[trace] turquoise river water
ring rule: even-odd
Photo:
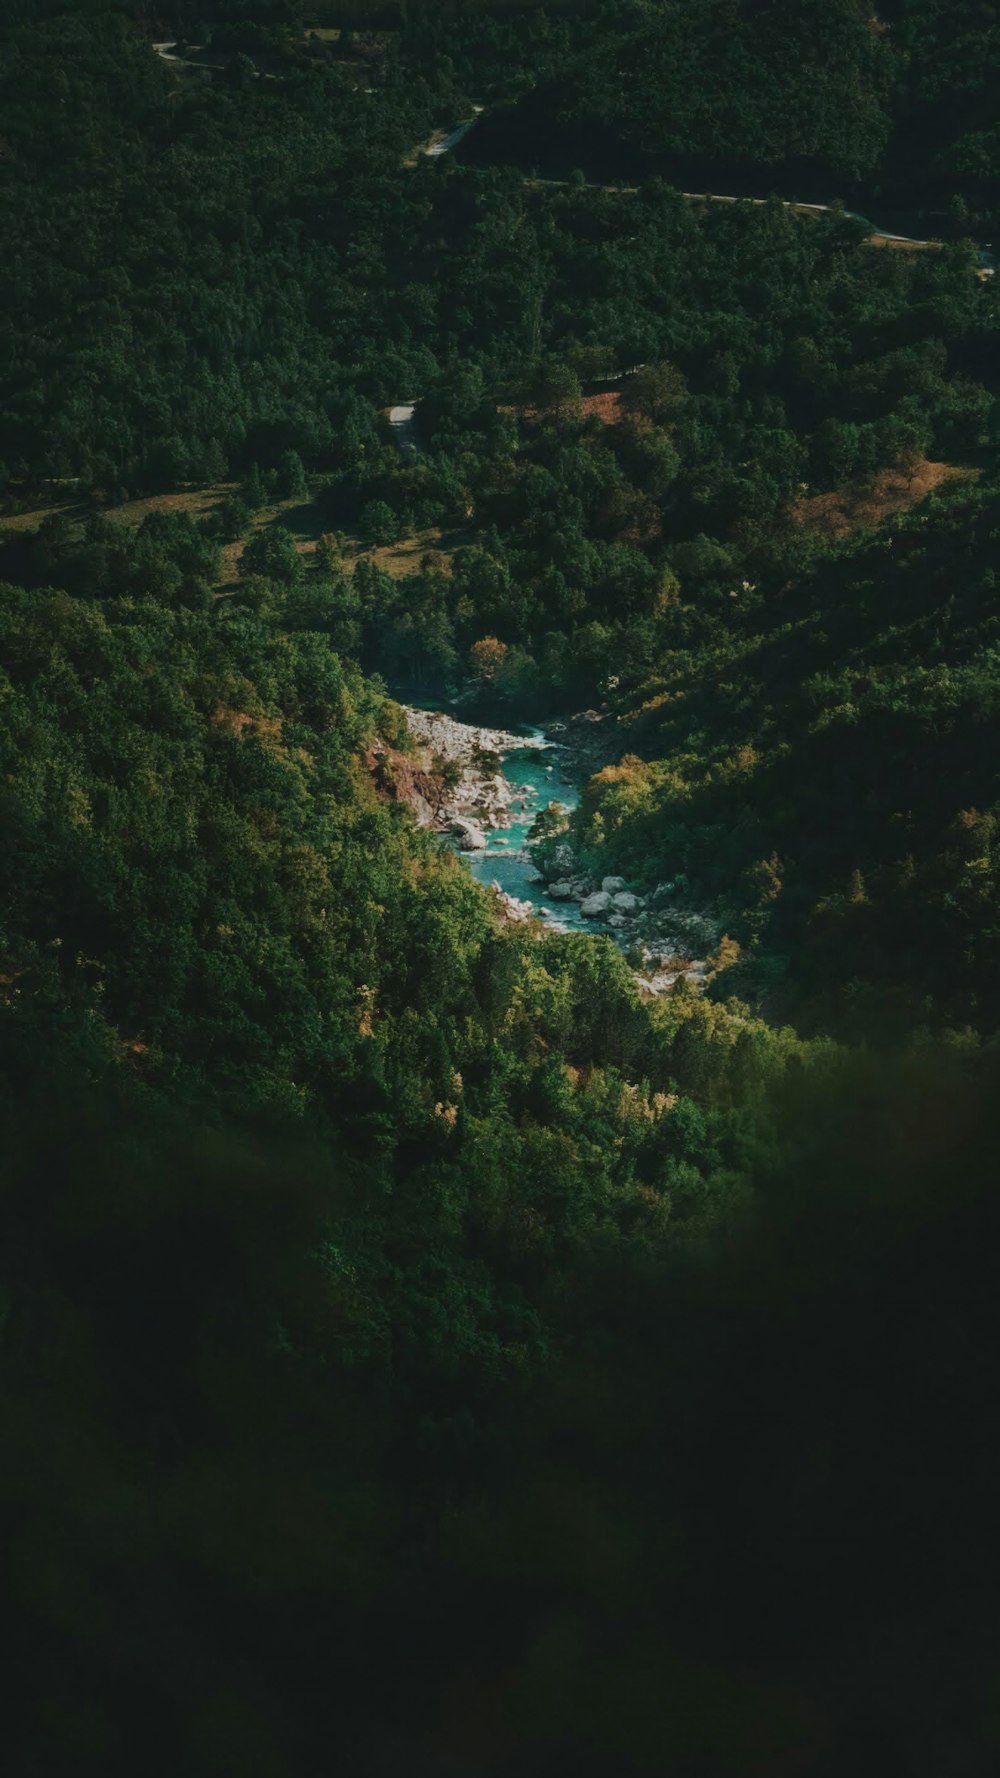
[[[562,930],[594,929],[595,922],[584,921],[575,902],[546,901],[544,886],[528,880],[532,866],[529,848],[524,857],[528,835],[538,813],[555,800],[571,811],[579,802],[579,786],[567,775],[565,750],[554,744],[543,749],[527,748],[504,755],[503,773],[514,794],[511,826],[490,835],[487,850],[460,854],[478,880],[487,885],[497,882],[502,890],[520,900],[530,902],[537,908],[545,905],[550,911],[549,925]],[[523,791],[524,810],[519,808]]]

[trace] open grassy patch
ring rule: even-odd
[[[825,493],[806,496],[795,503],[792,509],[793,520],[802,527],[832,540],[843,539],[863,530],[876,528],[897,514],[910,510],[935,491],[951,482],[978,479],[982,471],[976,468],[922,458],[911,468],[887,468],[870,480]]]
[[[81,519],[96,511],[111,520],[135,527],[153,512],[179,513],[203,517],[212,511],[228,496],[238,490],[239,484],[234,481],[206,487],[191,488],[175,493],[154,495],[111,505],[100,505],[88,500],[57,501],[38,506],[22,513],[0,514],[0,529],[15,532],[35,531],[46,519],[59,515]]]
[[[472,533],[462,527],[444,531],[437,527],[428,527],[390,545],[372,547],[357,537],[340,535],[340,550],[344,566],[350,571],[362,557],[366,557],[395,579],[402,579],[419,571],[425,559],[430,555],[443,572],[450,573],[452,557],[460,547],[467,546],[473,541]]]

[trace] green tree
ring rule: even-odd
[[[305,470],[300,456],[295,450],[288,450],[283,453],[279,463],[276,490],[281,498],[308,499],[309,491]]]
[[[240,492],[244,502],[252,513],[259,511],[266,501],[266,493],[258,462],[253,462],[242,485]]]
[[[399,533],[399,521],[392,509],[384,500],[378,499],[368,502],[362,510],[360,521],[362,533],[372,543],[379,546],[388,545],[395,541]]]
[[[272,525],[259,530],[247,543],[240,558],[239,571],[241,578],[259,576],[286,586],[296,585],[302,578],[302,559],[293,536],[286,528]]]

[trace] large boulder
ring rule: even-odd
[[[625,878],[618,876],[607,876],[602,881],[602,891],[613,896],[628,889]]]
[[[572,888],[569,881],[559,881],[548,886],[547,893],[552,900],[569,900],[573,898]]]
[[[612,898],[610,894],[600,891],[587,896],[580,906],[580,912],[586,918],[602,918],[613,910]]]
[[[459,849],[463,851],[473,851],[486,849],[488,841],[482,826],[477,822],[464,817],[454,819],[451,823],[450,831],[457,838]]]
[[[534,916],[534,908],[532,903],[520,900],[501,890],[501,899],[504,905],[508,919],[516,921],[524,921]]]
[[[553,854],[553,862],[556,869],[567,874],[572,871],[576,862],[572,848],[567,844],[563,843],[555,847]]]
[[[628,892],[613,893],[614,908],[623,915],[633,916],[639,912],[641,905],[639,898]]]

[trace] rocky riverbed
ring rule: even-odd
[[[600,878],[583,868],[568,840],[544,843],[536,852],[535,867],[546,898],[557,903],[576,902],[583,918],[598,929],[606,929],[629,954],[640,986],[651,994],[667,991],[684,976],[693,985],[702,988],[714,969],[706,954],[718,948],[720,935],[715,922],[705,915],[682,907],[675,882],[660,884],[646,895],[638,894],[621,875],[607,875]]]
[[[461,852],[472,853],[488,850],[491,835],[514,824],[514,815],[525,813],[526,789],[510,781],[502,768],[504,760],[514,754],[543,751],[551,745],[540,732],[521,736],[509,731],[462,723],[446,713],[407,707],[406,714],[411,736],[423,750],[426,768],[436,774],[442,783],[442,797],[430,824],[452,836]]]
[[[394,755],[393,773],[396,792],[412,805],[422,823],[446,835],[481,882],[496,889],[507,918],[518,921],[538,920],[555,929],[605,932],[628,954],[641,990],[652,995],[670,991],[682,977],[701,989],[713,971],[707,956],[718,946],[719,935],[713,921],[680,905],[677,883],[662,884],[642,895],[621,876],[595,876],[578,858],[568,837],[558,833],[579,797],[578,782],[607,757],[607,741],[598,733],[604,720],[599,712],[584,712],[569,721],[522,734],[462,722],[447,713],[407,707],[407,723],[417,750],[411,755]]]

